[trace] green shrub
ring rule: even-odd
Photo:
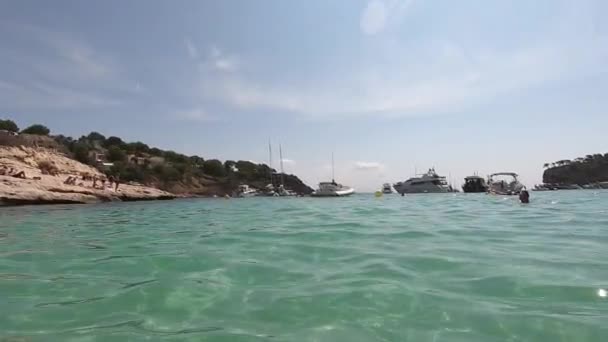
[[[209,175],[217,177],[222,177],[226,175],[226,171],[221,161],[214,159],[210,159],[212,160],[206,160],[203,165],[204,172]]]
[[[17,124],[14,121],[10,120],[6,119],[8,120],[0,120],[0,130],[5,130],[16,133],[19,132],[19,128]]]
[[[28,134],[40,135],[44,135],[45,136],[50,134],[50,129],[43,125],[39,124],[34,124],[21,131],[21,133]]]
[[[108,148],[106,157],[108,161],[113,162],[124,162],[127,160],[127,156],[126,152],[121,149],[117,146],[112,146]]]

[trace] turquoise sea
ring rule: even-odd
[[[522,205],[513,198],[475,194],[416,195],[375,198],[370,193],[340,199],[290,198],[205,199],[93,205],[13,207],[0,209],[0,341],[430,341],[599,341],[608,342],[608,301],[600,289],[608,289],[608,191],[532,192],[532,204]]]

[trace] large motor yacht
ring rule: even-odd
[[[445,193],[449,192],[450,188],[447,183],[446,178],[437,174],[434,168],[430,168],[428,172],[419,177],[413,177],[404,182],[399,182],[393,185],[395,190],[402,195],[413,193]]]

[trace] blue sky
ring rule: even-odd
[[[543,163],[608,151],[606,135],[608,99],[608,2],[598,0],[564,1],[403,0],[213,1],[23,1],[0,1],[0,117],[13,117],[21,126],[41,121],[56,132],[77,136],[95,131],[207,158],[268,161],[267,140],[283,146],[286,170],[300,175],[309,185],[330,178],[331,151],[336,153],[336,180],[368,192],[384,183],[402,180],[432,166],[459,185],[463,177],[476,171],[483,175],[498,171],[517,171],[528,186],[541,181]]]

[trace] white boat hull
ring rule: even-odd
[[[245,198],[254,197],[258,195],[257,192],[247,192],[245,193],[240,193],[236,196],[240,198]]]
[[[412,185],[407,183],[398,184],[400,183],[394,185],[395,190],[400,194],[405,194],[426,193],[445,193],[449,192],[449,188],[447,186],[437,185],[426,183],[418,185]]]
[[[513,173],[497,173],[499,174],[494,174],[489,177],[488,187],[488,191],[490,194],[505,195],[517,195],[524,189],[524,185],[517,180],[517,174]],[[505,179],[499,180],[495,179],[496,176],[507,176],[512,178],[505,181]]]
[[[350,189],[331,191],[316,191],[311,194],[311,196],[316,197],[342,197],[351,195],[355,193],[354,189],[350,188]]]

